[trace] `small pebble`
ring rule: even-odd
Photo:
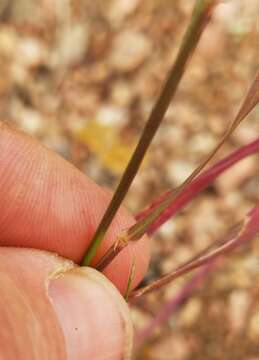
[[[112,52],[110,58],[110,63],[112,67],[118,71],[124,72],[128,72],[136,70],[138,66],[142,64],[150,54],[152,49],[152,44],[149,38],[140,32],[133,30],[125,30],[118,34],[115,38],[113,45]]]

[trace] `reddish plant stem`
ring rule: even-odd
[[[225,158],[204,172],[200,175],[186,187],[185,191],[178,196],[172,203],[150,227],[148,233],[149,236],[154,232],[166,221],[177,213],[196,196],[207,187],[220,175],[226,170],[246,157],[251,155],[259,151],[259,139],[256,140],[235,151]],[[100,272],[129,244],[127,242],[123,242],[118,241],[116,245],[111,247],[101,259],[96,266],[96,267]],[[165,198],[173,190],[169,190],[151,205],[151,207],[138,214],[136,218],[140,219],[145,216]]]
[[[245,118],[254,108],[258,104],[259,100],[259,73],[258,73],[250,86],[248,91],[234,119],[221,138],[217,144],[213,149],[201,163],[187,178],[176,190],[168,194],[168,196],[156,207],[151,211],[143,218],[139,220],[132,226],[128,229],[127,234],[128,240],[131,241],[137,240],[141,238],[141,236],[148,232],[149,228],[153,224],[178,196],[184,192],[189,185],[201,172],[213,157],[220,148],[230,136],[233,132]]]
[[[237,227],[237,234],[233,234],[233,227],[231,230],[231,238],[228,233],[227,237],[231,239],[225,243],[209,253],[204,255],[200,257],[196,260],[189,262],[185,265],[169,273],[154,281],[150,284],[133,292],[129,297],[133,300],[137,298],[152,291],[156,290],[167,284],[182,275],[187,273],[196,268],[206,264],[222,255],[226,255],[233,251],[237,247],[241,244],[248,240],[249,240],[259,233],[259,205],[257,205],[247,216],[243,223],[243,227]]]
[[[194,275],[190,281],[188,281],[178,293],[178,294],[161,306],[161,307],[156,313],[154,318],[146,327],[141,330],[137,332],[134,342],[134,347],[136,351],[145,341],[147,339],[151,337],[156,329],[156,328],[161,326],[168,321],[169,317],[182,305],[184,301],[188,298],[201,282],[208,274],[211,271],[215,268],[217,262],[214,261],[204,266]]]
[[[240,161],[248,156],[253,154],[259,151],[259,139],[257,139],[250,143],[235,151],[228,156],[224,159],[220,161],[197,177],[194,181],[191,182],[184,192],[179,195],[160,216],[149,228],[147,234],[149,235],[153,234],[156,230],[170,218],[180,211],[182,208],[207,187],[220,175],[229,168]],[[169,190],[158,199],[147,209],[143,211],[136,216],[137,220],[143,218],[157,206],[161,202],[174,190]]]

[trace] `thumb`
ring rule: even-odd
[[[129,358],[132,341],[132,328],[126,303],[118,291],[103,275],[92,268],[76,268],[51,282],[49,289],[49,293],[53,301],[54,306],[64,333],[67,351],[68,355],[68,359],[95,359],[105,357],[105,359],[124,359]]]
[[[0,322],[5,325],[0,327],[0,359],[11,360],[20,358],[27,359],[55,360],[76,359],[130,359],[132,343],[132,325],[127,305],[122,297],[116,289],[102,274],[91,268],[83,268],[75,267],[73,263],[47,252],[36,250],[12,248],[0,248]]]

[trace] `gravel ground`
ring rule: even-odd
[[[195,1],[143,0],[64,0],[50,1],[14,0],[0,2],[0,66],[4,75],[0,79],[0,116],[33,136],[65,157],[101,185],[114,189],[128,160],[175,55]],[[259,23],[259,0],[229,0],[220,5],[206,31],[185,75],[174,102],[170,107],[140,171],[124,203],[134,213],[144,207],[158,194],[164,190],[179,185],[216,143],[222,133],[232,119],[242,98],[258,67]],[[259,359],[259,304],[257,300],[259,292],[259,248],[257,238],[220,263],[219,267],[205,278],[192,295],[144,345],[136,354],[136,359],[164,360],[215,359]],[[163,226],[152,239],[152,261],[146,282],[156,278],[193,256],[216,239],[222,237],[230,225],[240,220],[259,199],[259,172],[258,157],[254,156],[244,160],[223,175],[175,218]],[[146,325],[166,300],[172,298],[187,280],[183,278],[144,298],[139,305],[132,308],[132,314],[137,330]],[[257,137],[259,132],[259,113],[257,108],[231,137],[216,157],[220,158]]]

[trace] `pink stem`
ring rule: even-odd
[[[187,204],[197,195],[207,187],[221,174],[226,170],[244,158],[255,153],[259,150],[259,139],[256,140],[246,145],[232,153],[224,159],[220,161],[204,172],[200,175],[187,186],[183,193],[180,193],[179,195],[160,216],[153,224],[151,224],[147,231],[149,235],[153,233],[163,224],[170,218],[178,212]],[[138,220],[142,219],[154,209],[165,199],[167,195],[174,190],[169,190],[155,201],[149,208],[137,214],[136,219]]]
[[[153,334],[155,329],[159,326],[163,325],[168,319],[175,310],[182,304],[184,300],[190,296],[192,292],[197,286],[200,282],[217,264],[220,259],[222,259],[224,254],[220,253],[220,256],[217,258],[209,258],[206,262],[193,277],[190,281],[185,284],[183,288],[179,291],[177,295],[164,304],[156,314],[154,318],[145,328],[138,332],[135,338],[135,348],[140,347],[144,342],[147,339]],[[230,251],[247,241],[251,240],[256,235],[259,233],[259,205],[257,205],[249,212],[246,218],[242,229],[233,241],[229,244],[228,249]]]
[[[195,289],[201,282],[208,273],[210,271],[216,266],[216,260],[204,266],[193,276],[191,280],[187,282],[179,292],[178,294],[161,306],[161,308],[156,313],[154,318],[146,327],[141,330],[136,334],[134,344],[134,348],[137,349],[149,338],[152,336],[157,327],[159,327],[166,323],[173,312],[177,310],[182,303],[190,296]]]

